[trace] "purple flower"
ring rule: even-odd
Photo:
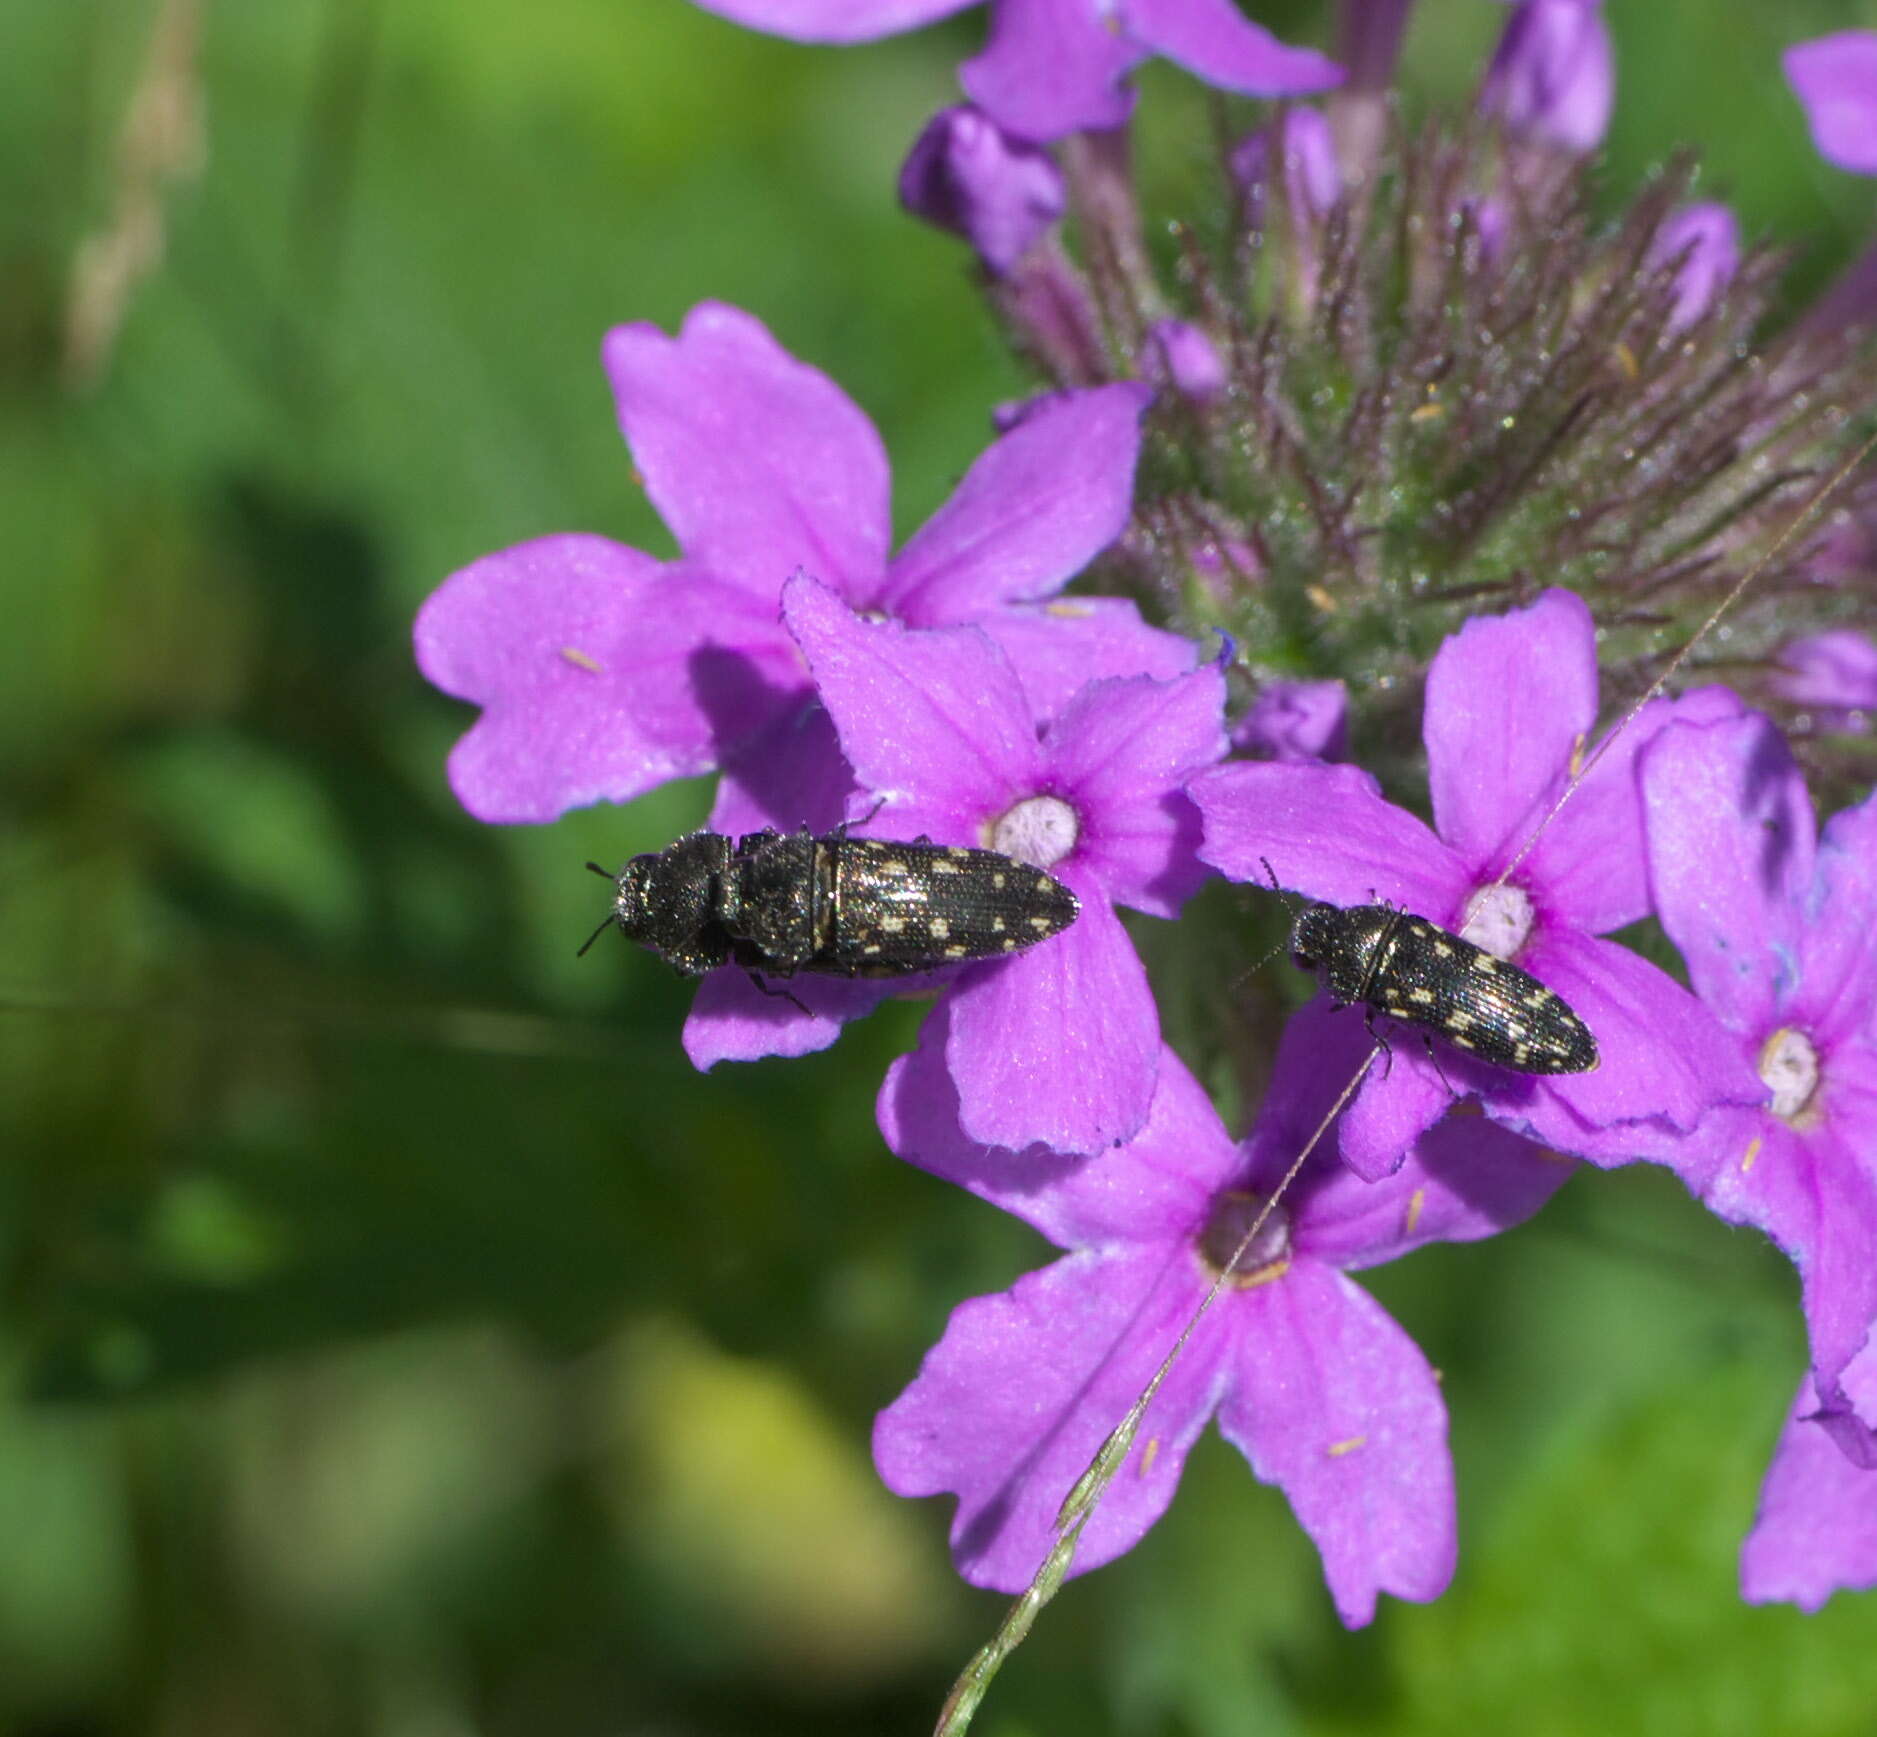
[[[983,52],[964,64],[959,77],[968,96],[1008,131],[1039,142],[1124,123],[1133,103],[1124,78],[1140,62],[1158,53],[1217,87],[1266,98],[1320,92],[1338,83],[1340,70],[1320,53],[1286,46],[1240,14],[1232,0],[991,0],[989,39]],[[804,41],[853,43],[909,30],[963,9],[973,0],[698,0],[706,9],[753,28]]]
[[[1341,760],[1347,757],[1347,691],[1342,681],[1333,679],[1316,681],[1274,681],[1264,684],[1233,731],[1233,746],[1254,757],[1281,760]]]
[[[1599,710],[1595,629],[1586,606],[1574,594],[1552,589],[1526,610],[1471,621],[1435,655],[1427,680],[1424,731],[1435,828],[1385,800],[1372,777],[1354,767],[1302,763],[1230,764],[1197,777],[1188,788],[1205,818],[1204,858],[1234,880],[1260,882],[1268,859],[1282,885],[1338,906],[1390,901],[1519,964],[1562,996],[1596,1035],[1603,1061],[1592,1073],[1541,1078],[1487,1065],[1444,1047],[1438,1066],[1416,1035],[1394,1028],[1390,1066],[1373,1068],[1342,1124],[1342,1156],[1365,1177],[1386,1174],[1453,1099],[1449,1080],[1478,1095],[1488,1115],[1561,1151],[1607,1164],[1629,1161],[1643,1144],[1692,1128],[1717,1101],[1757,1102],[1762,1089],[1720,1024],[1664,973],[1601,935],[1640,919],[1650,910],[1634,757],[1671,717],[1736,712],[1739,703],[1718,688],[1649,708],[1607,753],[1500,889],[1493,885],[1554,804],[1587,744]]]
[[[1117,904],[1171,918],[1206,873],[1195,855],[1198,819],[1180,789],[1186,778],[1224,753],[1222,674],[1212,666],[1168,678],[1113,674],[1071,647],[1078,683],[1065,705],[1041,707],[1000,644],[975,628],[923,632],[862,620],[828,589],[804,576],[785,589],[785,611],[859,784],[880,804],[865,832],[991,848],[1055,875],[1078,894],[1082,912],[1065,933],[1011,958],[961,968],[947,990],[948,1056],[971,1137],[1012,1148],[1043,1141],[1059,1151],[1090,1152],[1133,1135],[1147,1116],[1160,1049],[1157,1013],[1144,970],[1115,910]],[[715,1040],[730,1054],[753,1036],[732,1024]]]
[[[1651,268],[1677,264],[1673,287],[1674,305],[1667,325],[1670,332],[1681,330],[1699,319],[1724,291],[1738,270],[1740,257],[1739,226],[1730,208],[1715,202],[1698,202],[1675,211],[1659,229],[1649,248],[1647,263]]]
[[[1877,1585],[1877,1474],[1851,1462],[1811,1418],[1818,1408],[1809,1378],[1801,1387],[1765,1480],[1755,1522],[1742,1550],[1741,1593],[1750,1602],[1789,1601],[1814,1612],[1837,1590],[1865,1590]],[[1866,1415],[1877,1416],[1877,1349],[1869,1345],[1846,1374],[1845,1387]]]
[[[1244,196],[1247,221],[1253,229],[1263,228],[1268,220],[1274,151],[1280,154],[1285,204],[1291,224],[1312,224],[1327,215],[1344,193],[1344,180],[1330,123],[1320,112],[1307,106],[1287,109],[1278,121],[1252,132],[1231,151],[1230,169]]]
[[[1791,641],[1779,653],[1780,672],[1774,679],[1774,689],[1789,703],[1812,710],[1827,727],[1861,732],[1869,728],[1871,712],[1877,711],[1877,647],[1866,635],[1851,629],[1839,629]]]
[[[1217,347],[1200,327],[1182,321],[1162,318],[1148,327],[1143,369],[1149,379],[1170,385],[1181,395],[1199,405],[1213,402],[1224,392],[1230,377]]]
[[[1583,155],[1597,149],[1607,132],[1615,93],[1612,43],[1597,0],[1519,0],[1511,13],[1480,90],[1481,107],[1501,118],[1512,133],[1526,141]]]
[[[896,1153],[1019,1216],[1069,1253],[1005,1292],[961,1304],[913,1384],[876,1420],[874,1455],[884,1482],[902,1496],[959,1495],[951,1536],[960,1571],[973,1583],[1012,1592],[1027,1584],[1052,1542],[1056,1507],[1137,1395],[1364,1053],[1359,1030],[1307,1008],[1285,1031],[1269,1096],[1250,1141],[1237,1147],[1177,1055],[1163,1053],[1151,1118],[1133,1142],[1084,1162],[984,1148],[961,1130],[956,1096],[940,1057],[943,1022],[891,1070],[879,1100],[881,1130]],[[1328,1156],[1312,1160],[1280,1203],[1147,1412],[1133,1454],[1087,1525],[1074,1566],[1084,1572],[1132,1548],[1169,1504],[1187,1453],[1212,1415],[1261,1480],[1280,1486],[1319,1550],[1338,1613],[1352,1628],[1371,1621],[1379,1592],[1427,1601],[1448,1584],[1455,1556],[1452,1474],[1438,1380],[1410,1338],[1345,1272],[1389,1261],[1428,1241],[1480,1239],[1530,1216],[1563,1182],[1570,1168],[1477,1117],[1454,1115],[1423,1136],[1397,1175],[1365,1184]]]
[[[1860,173],[1877,175],[1877,31],[1849,30],[1791,46],[1782,58],[1786,77],[1804,109],[1817,151],[1836,167]]]
[[[1046,150],[1005,133],[988,116],[968,105],[941,110],[920,134],[902,168],[898,187],[902,205],[916,216],[968,239],[989,271],[1001,277],[1062,217],[1067,203],[1062,173]]]
[[[546,821],[585,802],[627,800],[669,779],[724,766],[729,773],[713,821],[723,831],[833,825],[850,782],[825,727],[807,715],[809,679],[778,615],[781,585],[796,569],[809,569],[859,608],[925,624],[994,618],[1028,679],[1027,649],[1048,642],[1039,683],[1061,685],[1052,662],[1086,640],[1111,656],[1123,638],[1138,636],[1140,668],[1159,667],[1166,637],[1142,626],[1132,605],[1116,601],[1046,602],[1126,524],[1147,388],[1130,384],[1064,394],[981,455],[948,501],[896,555],[891,555],[887,456],[871,423],[828,377],[789,356],[754,317],[712,302],[693,310],[676,339],[642,323],[613,330],[604,351],[636,469],[682,551],[671,563],[593,536],[554,536],[485,557],[454,575],[424,604],[415,628],[417,662],[433,684],[484,709],[450,757],[451,784],[469,812],[489,822]]]
[[[1819,1413],[1846,1452],[1865,1465],[1877,1465],[1877,1407],[1860,1414],[1840,1379],[1877,1318],[1877,897],[1877,797],[1832,819],[1819,841],[1803,779],[1777,730],[1752,714],[1702,725],[1679,724],[1663,731],[1640,758],[1651,881],[1660,919],[1684,957],[1694,989],[1727,1029],[1738,1055],[1763,1083],[1758,1104],[1717,1112],[1686,1140],[1692,1162],[1705,1167],[1702,1196],[1722,1217],[1764,1229],[1794,1261],[1801,1276]]]

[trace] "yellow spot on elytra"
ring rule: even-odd
[[[949,938],[950,933],[948,920],[934,916],[930,921],[929,927],[932,937],[939,940],[945,940]]]
[[[1327,1457],[1334,1459],[1343,1457],[1365,1446],[1368,1438],[1365,1434],[1330,1444],[1325,1451]]]
[[[1417,1188],[1410,1197],[1404,1216],[1402,1235],[1406,1236],[1414,1233],[1425,1204],[1425,1189]]]
[[[1425,988],[1417,987],[1411,991],[1411,998],[1417,1005],[1431,1005],[1435,999],[1433,992]]]
[[[882,931],[891,934],[896,934],[904,931],[906,924],[903,918],[891,916],[882,916],[880,923]]]
[[[1149,1439],[1142,1450],[1139,1474],[1143,1479],[1148,1476],[1159,1455],[1162,1439],[1156,1436]]]
[[[560,655],[566,662],[591,673],[603,673],[603,666],[588,654],[574,647],[564,645],[560,650]]]
[[[1750,1142],[1741,1163],[1741,1173],[1745,1174],[1751,1170],[1763,1146],[1763,1136],[1755,1135]]]
[[[998,872],[992,876],[992,882],[994,889],[999,890],[1004,889],[1008,877],[1002,872]]]

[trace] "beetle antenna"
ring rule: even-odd
[[[617,880],[617,876],[597,863],[590,860],[585,865],[588,870],[610,881]]]
[[[610,913],[598,926],[579,949],[576,954],[577,958],[584,957],[600,936],[616,919]]]

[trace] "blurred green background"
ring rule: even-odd
[[[204,0],[167,60],[172,123],[199,103],[199,145],[146,107],[140,149],[181,168],[154,203],[121,144],[157,26],[192,9],[155,0],[0,0],[0,1660],[0,1733],[423,1736],[918,1731],[1002,1604],[951,1579],[944,1503],[898,1504],[873,1482],[866,1433],[958,1301],[1040,1262],[1036,1238],[889,1158],[872,1130],[872,1092],[915,1017],[893,1009],[815,1059],[695,1076],[676,1043],[689,989],[622,945],[573,959],[604,898],[580,863],[658,846],[703,816],[701,785],[537,830],[479,828],[454,807],[441,765],[466,712],[422,686],[407,653],[415,606],[449,570],[499,545],[576,527],[669,548],[629,473],[596,357],[603,329],[719,296],[753,310],[875,416],[894,456],[901,525],[917,524],[984,442],[989,404],[1018,390],[955,246],[895,212],[896,163],[982,19],[848,53],[765,41],[669,0]],[[1877,1724],[1877,1600],[1841,1596],[1820,1617],[1738,1604],[1733,1556],[1802,1357],[1791,1275],[1752,1237],[1709,1224],[1660,1175],[1581,1176],[1536,1224],[1486,1247],[1428,1252],[1373,1281],[1446,1375],[1462,1494],[1463,1562],[1450,1595],[1345,1636],[1287,1512],[1214,1437],[1195,1456],[1171,1518],[1131,1558],[1068,1590],[994,1689],[983,1733],[1868,1732]],[[1755,233],[1800,249],[1797,282],[1814,285],[1863,241],[1870,190],[1817,164],[1776,68],[1783,42],[1877,16],[1873,6],[1608,0],[1622,62],[1612,195],[1685,142]],[[1440,0],[1417,17],[1405,76],[1415,106],[1464,101],[1504,9],[1487,0]],[[1205,110],[1184,80],[1148,75],[1148,180],[1172,198],[1204,169]],[[1297,0],[1259,16],[1321,41],[1318,8]]]

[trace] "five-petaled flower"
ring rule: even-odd
[[[1152,1117],[1132,1143],[1078,1163],[1048,1152],[987,1150],[960,1130],[956,1094],[939,1056],[943,1019],[890,1072],[878,1104],[883,1134],[896,1153],[1023,1218],[1068,1253],[1005,1292],[960,1304],[912,1385],[877,1418],[873,1450],[883,1480],[900,1495],[957,1494],[953,1550],[967,1580],[1008,1591],[1025,1586],[1051,1545],[1057,1506],[1159,1364],[1291,1163],[1364,1058],[1360,1032],[1318,1009],[1299,1013],[1281,1042],[1272,1089],[1249,1141],[1234,1144],[1198,1083],[1170,1050],[1162,1057]],[[1337,1611],[1350,1627],[1371,1621],[1379,1592],[1422,1601],[1439,1596],[1453,1571],[1456,1526],[1445,1411],[1435,1373],[1404,1330],[1346,1275],[1432,1242],[1483,1239],[1537,1211],[1571,1167],[1475,1115],[1456,1113],[1422,1136],[1410,1158],[1385,1182],[1364,1183],[1326,1151],[1311,1159],[1232,1270],[1231,1287],[1194,1335],[1145,1415],[1132,1454],[1082,1534],[1074,1567],[1087,1570],[1130,1549],[1165,1511],[1192,1445],[1213,1415],[1260,1479],[1280,1486],[1320,1552]]]
[[[871,811],[860,832],[994,849],[1058,877],[1078,895],[1082,912],[1066,931],[1020,955],[959,968],[948,992],[948,1056],[971,1137],[1012,1148],[1042,1141],[1061,1151],[1091,1152],[1133,1136],[1147,1117],[1160,1050],[1158,1014],[1144,968],[1118,917],[1117,904],[1171,918],[1207,873],[1195,854],[1198,816],[1180,790],[1186,779],[1224,754],[1224,678],[1214,664],[1177,676],[1093,674],[1060,709],[1038,708],[1004,649],[976,627],[920,631],[864,620],[819,583],[802,575],[785,588],[784,610]],[[787,1016],[743,1002],[749,1016],[773,1021]]]
[[[1127,520],[1148,388],[1126,384],[1060,394],[979,456],[952,496],[896,555],[890,552],[888,459],[874,426],[827,376],[788,355],[754,317],[719,303],[696,307],[675,339],[644,323],[609,333],[604,353],[635,467],[682,551],[672,563],[593,535],[552,536],[485,557],[449,578],[421,609],[415,634],[418,663],[435,685],[484,709],[450,757],[451,784],[469,812],[494,822],[545,822],[582,803],[627,800],[672,778],[725,769],[712,826],[726,833],[835,825],[851,783],[812,700],[809,678],[778,614],[783,583],[805,568],[861,609],[923,625],[984,620],[1046,703],[1089,667],[1170,668],[1191,662],[1185,643],[1143,625],[1132,603],[1093,598],[1056,606],[1047,601],[1119,534]]]
[[[1877,797],[1835,816],[1818,838],[1804,780],[1776,729],[1750,714],[1704,725],[1676,724],[1663,731],[1640,758],[1650,870],[1660,920],[1684,957],[1694,989],[1725,1025],[1740,1057],[1763,1081],[1760,1104],[1718,1110],[1684,1141],[1702,1196],[1721,1216],[1764,1229],[1792,1258],[1800,1271],[1812,1356],[1813,1417],[1861,1467],[1877,1467],[1877,1406],[1858,1406],[1842,1380],[1877,1319]]]
[[[1713,1015],[1657,967],[1601,936],[1644,917],[1650,909],[1634,758],[1671,718],[1732,713],[1739,703],[1718,688],[1651,705],[1618,737],[1560,810],[1551,811],[1587,751],[1599,704],[1594,625],[1580,598],[1555,589],[1528,608],[1497,618],[1475,618],[1441,647],[1428,673],[1424,733],[1435,827],[1386,801],[1373,778],[1357,768],[1304,762],[1236,763],[1202,774],[1188,787],[1206,819],[1202,856],[1235,881],[1262,882],[1267,861],[1281,885],[1340,906],[1389,901],[1520,965],[1562,997],[1592,1029],[1603,1059],[1595,1072],[1542,1078],[1487,1065],[1444,1045],[1440,1056],[1396,1030],[1389,1067],[1372,1071],[1342,1124],[1342,1155],[1365,1177],[1385,1175],[1461,1090],[1476,1093],[1490,1116],[1559,1150],[1610,1165],[1648,1152],[1672,1162],[1678,1148],[1660,1137],[1692,1129],[1716,1102],[1757,1102],[1761,1086]]]

